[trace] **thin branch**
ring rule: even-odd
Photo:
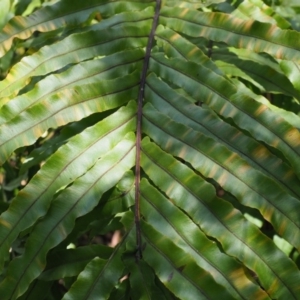
[[[159,14],[161,5],[161,0],[157,0],[156,5],[155,12],[153,20],[152,27],[149,37],[141,75],[140,85],[138,97],[137,125],[136,150],[136,157],[135,180],[135,219],[136,233],[137,259],[142,259],[141,231],[140,224],[140,163],[141,147],[142,125],[142,111],[144,96],[144,92],[147,74],[151,52],[154,40],[155,31],[157,27],[158,23]]]

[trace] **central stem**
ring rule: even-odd
[[[144,98],[144,94],[146,79],[152,47],[154,40],[155,31],[157,27],[158,23],[159,13],[161,5],[161,0],[156,0],[156,6],[152,26],[146,50],[141,77],[138,98],[137,123],[136,149],[136,157],[135,180],[135,218],[136,234],[137,256],[138,260],[142,258],[141,232],[140,223],[140,164],[141,148],[142,126],[142,110]]]

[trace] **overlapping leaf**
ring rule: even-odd
[[[285,238],[296,257],[300,250],[300,148],[299,117],[276,107],[258,94],[257,86],[262,93],[279,93],[300,99],[297,78],[299,72],[300,34],[294,31],[285,31],[275,25],[240,19],[223,13],[209,12],[209,6],[225,1],[183,1],[165,0],[159,8],[160,1],[93,0],[81,1],[64,0],[38,10],[28,17],[16,16],[6,26],[0,36],[0,53],[12,52],[20,39],[35,52],[26,56],[11,68],[7,76],[0,84],[0,162],[5,163],[13,153],[17,156],[28,146],[36,145],[21,168],[22,177],[37,168],[28,184],[11,201],[8,208],[0,217],[0,258],[1,274],[0,291],[1,299],[24,299],[42,296],[43,288],[51,293],[52,282],[63,282],[65,290],[56,293],[58,299],[116,299],[123,297],[138,299],[300,299],[300,270],[288,254],[281,251],[265,233],[247,220],[243,214],[247,209],[273,228],[275,236]],[[120,230],[121,240],[114,249],[101,245],[79,246],[78,239],[83,234],[95,237],[114,230]],[[248,1],[256,16],[270,16],[271,12],[264,6]],[[62,34],[46,42],[46,34],[36,41],[33,32]],[[15,253],[13,244],[17,241],[25,242],[23,253]],[[286,21],[276,16],[277,25],[287,29]],[[234,77],[245,79],[251,83],[246,87]],[[46,141],[35,142],[46,135]],[[142,132],[136,129],[142,122]],[[54,137],[43,133],[53,132]],[[47,45],[40,48],[31,45]]]
[[[1,226],[0,248],[1,254],[1,265],[7,256],[10,245],[21,231],[31,226],[41,217],[45,214],[50,204],[52,197],[59,189],[72,183],[75,179],[83,174],[96,163],[96,161],[114,146],[128,132],[134,130],[134,120],[136,107],[133,103],[126,109],[122,109],[101,122],[83,132],[61,148],[53,155],[25,188],[13,201],[9,210],[2,214],[0,222]],[[14,207],[21,207],[15,211]],[[43,184],[41,184],[41,178],[43,178]],[[34,193],[34,198],[30,195]]]
[[[290,23],[278,14],[270,7],[266,5],[263,1],[259,0],[244,0],[232,14],[233,15],[239,18],[245,19],[246,20],[250,19],[254,19],[259,21],[268,23],[275,24],[280,28],[285,29],[287,29],[291,27]]]
[[[298,299],[298,291],[297,283],[300,273],[294,264],[278,250],[270,240],[260,233],[256,227],[250,224],[243,218],[241,214],[225,201],[216,198],[212,186],[205,182],[187,167],[175,160],[172,156],[164,154],[164,152],[148,140],[144,140],[143,147],[142,167],[158,187],[169,197],[170,201],[188,214],[189,216],[208,236],[216,238],[222,245],[225,252],[237,258],[258,275],[260,281],[267,292],[274,298],[287,297]],[[283,273],[281,267],[288,271]],[[277,263],[279,258],[281,263]],[[260,247],[256,247],[259,243]],[[281,261],[279,257],[283,257]],[[272,252],[271,256],[268,254]]]
[[[74,2],[70,0],[66,0],[62,1],[59,1],[55,4],[36,11],[36,12],[27,17],[18,16],[12,19],[4,28],[0,36],[0,57],[11,47],[14,38],[25,39],[31,36],[34,31],[44,32],[67,26],[70,27],[76,27],[88,19],[91,14],[98,12],[104,17],[111,16],[119,12],[123,12],[127,10],[141,10],[155,3],[151,0],[147,0],[142,2],[138,1],[105,1],[91,0],[82,2],[78,1]]]

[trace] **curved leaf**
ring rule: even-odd
[[[246,48],[255,52],[266,52],[277,58],[298,61],[299,63],[300,39],[300,33],[295,31],[281,30],[276,26],[252,20],[245,21],[222,13],[205,13],[193,10],[183,10],[179,8],[171,8],[163,7],[161,11],[161,23],[166,26],[178,32],[183,33],[192,37],[198,37],[202,36],[208,39],[218,42],[224,42],[232,46],[239,48]]]
[[[0,84],[0,96],[4,98],[16,93],[24,87],[30,77],[45,75],[60,69],[71,64],[77,63],[97,56],[101,56],[111,54],[115,52],[119,53],[97,61],[91,61],[98,64],[98,73],[104,70],[112,68],[112,61],[114,61],[114,67],[133,61],[133,56],[137,61],[143,51],[140,49],[132,52],[134,56],[129,52],[128,55],[119,51],[127,49],[140,48],[146,45],[146,37],[149,27],[144,23],[139,26],[138,32],[132,25],[125,25],[119,24],[118,28],[113,28],[108,32],[107,30],[91,31],[72,35],[53,45],[44,47],[33,55],[23,58],[20,63],[14,66],[6,78]],[[66,73],[70,82],[73,77],[73,83],[77,77],[84,78],[84,73],[88,73],[90,77],[95,71],[95,64],[92,70],[88,63],[82,63],[82,69],[74,69],[72,73]],[[147,18],[149,13],[141,16]],[[3,98],[0,103],[4,104]],[[85,67],[88,70],[84,71]]]
[[[206,237],[196,224],[191,221],[189,217],[184,214],[178,207],[173,204],[171,199],[167,199],[144,179],[141,184],[141,192],[143,199],[141,210],[143,216],[147,221],[153,227],[159,232],[173,241],[179,246],[182,247],[187,254],[194,259],[196,264],[211,274],[216,282],[225,287],[227,291],[231,294],[233,298],[242,298],[247,299],[254,295],[256,299],[268,299],[267,295],[248,279],[244,269],[233,259],[221,253],[217,245]],[[156,245],[155,240],[152,245]]]
[[[300,232],[300,221],[296,212],[300,207],[300,202],[296,199],[285,193],[283,189],[270,179],[251,167],[246,161],[213,140],[181,124],[177,124],[154,109],[148,104],[144,109],[144,120],[145,132],[165,150],[191,163],[193,167],[206,177],[212,178],[233,195],[246,206],[257,208],[261,213],[274,227],[277,232],[288,240],[293,245],[300,248],[299,240]],[[289,199],[289,205],[280,201],[281,198]]]
[[[223,121],[215,114],[207,108],[203,108],[195,105],[184,96],[180,94],[164,83],[152,74],[147,79],[147,88],[146,93],[148,101],[156,107],[156,109],[165,114],[178,123],[182,123],[214,139],[223,144],[228,148],[237,153],[255,168],[276,180],[280,185],[293,195],[300,197],[300,182],[290,167],[283,163],[280,159],[273,155],[264,147],[253,139],[245,135],[239,130]]]
[[[105,81],[95,84],[85,85],[71,89],[64,90],[52,96],[44,101],[32,106],[10,121],[0,127],[0,132],[2,155],[0,158],[0,163],[3,163],[8,156],[17,148],[21,146],[20,141],[25,145],[30,145],[49,128],[56,128],[71,122],[79,120],[94,113],[111,109],[122,105],[130,99],[134,98],[137,90],[136,87],[139,81],[138,74],[127,76],[125,80],[122,78],[109,81]],[[32,124],[33,117],[36,121],[36,124]],[[22,141],[19,139],[22,135]],[[119,96],[113,97],[114,94]]]
[[[70,27],[74,27],[86,21],[90,15],[100,10],[103,16],[111,15],[116,13],[125,9],[130,10],[141,10],[151,5],[152,0],[147,0],[142,2],[131,0],[133,1],[123,3],[122,1],[118,1],[112,2],[103,0],[99,4],[99,0],[89,0],[82,2],[78,1],[66,0],[64,1],[60,1],[51,6],[47,6],[39,10],[27,17],[16,16],[4,27],[3,31],[0,35],[0,56],[3,56],[6,51],[11,47],[14,38],[25,39],[31,36],[34,31],[44,32],[67,26]]]
[[[107,260],[112,253],[112,249],[108,247],[101,245],[91,245],[89,246],[85,246],[74,249],[61,250],[54,253],[47,257],[47,267],[39,278],[40,280],[44,280],[49,281],[62,278],[75,276],[79,274],[83,270],[87,263],[96,257],[100,257]]]
[[[48,160],[30,182],[17,196],[12,202],[9,209],[0,216],[0,251],[1,267],[8,254],[8,251],[11,244],[21,231],[31,226],[40,218],[45,215],[52,200],[53,195],[60,189],[68,185],[83,174],[97,162],[97,160],[111,149],[122,139],[124,135],[132,130],[135,123],[136,104],[130,103],[127,108],[123,108],[108,118],[87,129],[77,136],[76,136],[68,143],[62,147]],[[30,195],[34,192],[34,198]]]
[[[142,167],[153,182],[171,199],[174,204],[187,213],[192,220],[202,229],[207,236],[216,238],[221,244],[225,252],[242,262],[257,275],[261,284],[267,293],[273,298],[284,298],[289,297],[293,299],[299,299],[298,293],[299,289],[298,283],[300,276],[300,272],[293,262],[282,253],[272,242],[272,241],[261,233],[258,228],[247,221],[238,210],[234,209],[228,202],[216,197],[213,187],[206,182],[189,169],[188,167],[177,161],[171,156],[166,154],[146,138],[143,142],[142,148],[143,152],[142,161]]]
[[[0,299],[219,299],[300,299],[300,274],[299,267],[300,237],[300,124],[297,105],[300,93],[297,81],[300,47],[299,32],[281,29],[291,26],[260,0],[235,1],[232,5],[224,0],[191,1],[163,0],[63,0],[27,2],[11,3],[11,12],[24,14],[11,19],[0,34],[0,91],[0,176]],[[252,18],[272,23],[262,23]]]
[[[160,74],[165,80],[169,81],[173,84],[177,84],[184,89],[197,101],[203,102],[225,118],[231,118],[241,128],[247,131],[257,139],[269,144],[282,152],[295,170],[298,176],[300,176],[300,171],[298,163],[300,151],[300,132],[265,106],[245,96],[239,94],[237,89],[228,79],[220,76],[211,70],[193,62],[185,62],[179,59],[167,59],[160,54],[152,54],[151,70]]]
[[[291,27],[290,23],[278,14],[270,7],[266,5],[263,1],[259,0],[244,0],[233,13],[234,16],[247,20],[250,19],[254,19],[259,21],[268,23],[275,24],[282,29],[287,29]]]
[[[9,265],[7,277],[0,285],[0,290],[3,299],[15,299],[27,289],[29,283],[39,275],[44,268],[46,263],[46,253],[52,248],[60,243],[70,232],[74,225],[75,219],[91,211],[97,204],[103,193],[116,184],[121,178],[125,172],[133,166],[135,153],[133,151],[135,136],[132,134],[127,136],[114,148],[95,163],[95,165],[73,183],[71,187],[64,190],[53,202],[47,214],[39,224],[33,228],[32,233],[26,244],[26,251],[24,255],[15,260]],[[64,200],[69,198],[69,202]]]

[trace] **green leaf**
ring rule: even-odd
[[[142,161],[142,167],[153,182],[157,186],[165,193],[172,202],[187,214],[204,232],[207,236],[215,238],[220,242],[225,253],[231,256],[235,257],[255,273],[258,277],[261,284],[265,290],[272,298],[289,297],[297,299],[297,292],[299,288],[297,283],[300,277],[300,272],[293,262],[287,257],[273,244],[271,240],[261,233],[256,226],[247,221],[241,213],[235,209],[228,202],[216,197],[213,187],[196,174],[186,166],[176,160],[170,155],[166,154],[146,138],[143,142],[142,148],[143,152]]]
[[[295,62],[282,60],[280,63],[280,66],[282,70],[286,75],[289,79],[295,88],[299,91],[300,91],[300,85],[298,80],[297,79],[299,75],[300,71],[300,65]]]
[[[216,297],[217,295],[221,295],[226,299],[238,299],[229,294],[225,288],[219,285],[213,280],[212,276],[197,265],[193,258],[184,254],[184,250],[168,238],[162,235],[145,222],[143,222],[142,225],[143,236],[147,244],[144,253],[144,258],[154,269],[157,275],[167,288],[169,288],[175,295],[181,299],[207,299]]]
[[[47,99],[32,106],[7,123],[0,126],[1,147],[6,156],[0,158],[0,163],[4,161],[15,149],[21,146],[19,136],[23,137],[22,144],[29,145],[36,141],[39,136],[49,128],[56,128],[71,122],[76,121],[88,116],[93,113],[108,110],[122,105],[128,99],[133,98],[136,92],[136,86],[138,83],[138,75],[136,72],[135,75],[129,75],[124,81],[124,78],[108,81],[104,81],[100,84],[91,84],[64,90],[54,95]],[[31,121],[34,118],[37,124],[33,125]],[[14,137],[11,136],[11,131],[14,131]],[[113,97],[114,93],[118,96]]]
[[[14,95],[23,87],[31,77],[45,75],[55,71],[71,64],[82,62],[80,65],[58,77],[59,80],[64,79],[64,83],[71,82],[74,86],[81,79],[87,79],[93,74],[98,74],[124,64],[131,62],[135,62],[142,58],[144,53],[140,48],[125,54],[119,51],[127,49],[132,49],[145,46],[146,42],[145,37],[149,27],[149,22],[142,24],[137,32],[132,25],[123,25],[121,24],[108,33],[107,29],[96,31],[90,31],[82,33],[74,34],[59,42],[53,45],[44,47],[33,55],[22,59],[20,63],[16,64],[4,81],[0,82],[0,96],[3,97]],[[85,62],[82,61],[98,56],[109,55],[107,58]],[[51,83],[50,88],[54,88],[54,78],[50,77],[51,80],[46,80],[45,87],[48,86],[49,91],[49,83]],[[147,19],[149,12],[147,12],[141,16]],[[110,47],[115,47],[113,51]],[[34,98],[28,104],[33,102]],[[117,52],[112,56],[113,52]],[[4,102],[2,99],[0,104]]]
[[[131,290],[132,291],[131,296],[132,299],[166,299],[161,291],[158,287],[155,282],[155,275],[153,271],[145,262],[141,260],[142,261],[137,262],[133,256],[131,259],[126,259],[124,262],[130,275],[129,278]]]
[[[219,114],[224,118],[233,120],[237,126],[247,131],[257,139],[266,143],[282,152],[293,167],[297,175],[300,176],[300,171],[298,162],[300,153],[300,132],[279,116],[265,106],[249,98],[244,95],[240,95],[237,89],[226,77],[220,76],[211,70],[193,62],[185,62],[179,59],[168,59],[159,54],[152,54],[152,61],[151,70],[160,73],[164,79],[182,88],[192,97],[198,101],[203,102]]]
[[[268,23],[275,24],[282,29],[286,29],[290,28],[290,23],[278,14],[270,7],[266,5],[263,1],[259,0],[244,0],[232,14],[233,15],[239,18],[245,19],[246,20],[250,19],[254,19],[259,21]]]
[[[247,206],[257,208],[266,219],[271,222],[275,229],[293,245],[298,248],[300,247],[298,235],[300,235],[300,225],[298,216],[296,212],[300,204],[298,200],[284,192],[284,190],[269,178],[253,168],[244,160],[235,153],[231,152],[222,145],[217,143],[212,139],[181,124],[177,124],[154,109],[149,104],[144,109],[144,122],[145,130],[153,140],[157,143],[165,150],[189,162],[195,169],[208,178],[212,178],[219,183],[221,187],[235,196],[242,203]],[[289,206],[279,201],[283,197],[289,200]],[[272,189],[268,188],[272,185]]]
[[[262,52],[266,52],[277,58],[299,61],[300,41],[300,33],[295,31],[281,30],[276,26],[252,20],[245,21],[222,13],[205,13],[193,10],[183,10],[179,8],[171,8],[163,7],[161,13],[161,20],[162,24],[176,31],[192,37],[203,37],[218,42],[222,42],[238,48],[245,48],[253,51],[257,53]]]
[[[17,16],[10,20],[10,21],[5,27],[0,35],[0,56],[3,56],[6,51],[11,47],[14,38],[25,39],[31,36],[34,31],[44,32],[67,26],[70,27],[75,27],[86,21],[90,15],[98,11],[101,11],[101,15],[108,16],[123,10],[125,7],[121,1],[109,3],[104,1],[99,2],[98,0],[90,0],[82,2],[78,1],[74,2],[71,0],[66,0],[64,1],[59,1],[55,4],[51,6],[47,6],[35,12],[31,15],[27,17]],[[127,2],[127,10],[141,10],[151,5],[152,1],[148,0],[141,3],[137,1]]]
[[[8,268],[8,276],[0,285],[0,289],[3,299],[15,299],[27,289],[27,284],[37,277],[41,271],[45,268],[46,253],[52,248],[60,243],[70,232],[73,227],[76,218],[85,214],[92,210],[97,204],[102,194],[117,183],[125,172],[132,167],[134,159],[134,135],[130,134],[114,148],[100,159],[96,163],[90,170],[74,182],[70,188],[64,190],[54,201],[46,216],[43,219],[33,230],[31,235],[26,244],[26,251],[24,255],[13,261]],[[71,199],[67,203],[65,199]]]
[[[45,215],[52,200],[53,195],[60,189],[70,184],[78,177],[82,175],[96,163],[98,159],[114,147],[123,137],[128,132],[132,130],[135,122],[134,117],[135,117],[136,107],[134,103],[130,103],[127,109],[123,108],[108,118],[87,129],[80,134],[76,136],[68,143],[62,147],[44,164],[42,168],[31,181],[13,201],[9,209],[0,216],[0,252],[1,266],[6,258],[11,243],[18,235],[21,231],[30,227],[40,218]],[[35,196],[31,197],[32,191]],[[44,182],[44,178],[49,179]]]
[[[157,230],[183,248],[186,253],[195,260],[196,264],[211,274],[216,282],[225,287],[228,292],[235,298],[247,298],[255,294],[257,299],[268,299],[268,296],[248,279],[244,269],[233,259],[221,252],[215,243],[208,239],[196,224],[176,206],[173,204],[171,199],[167,199],[145,180],[141,182],[142,205],[141,210],[144,218]],[[205,244],[205,248],[201,247]]]
[[[47,258],[47,267],[38,279],[43,280],[49,281],[62,278],[76,276],[82,271],[87,264],[89,262],[97,256],[107,260],[112,253],[112,249],[108,247],[101,245],[92,245],[88,246],[85,246],[74,249],[61,250],[49,255]]]
[[[241,131],[223,121],[212,111],[206,108],[202,108],[193,104],[185,95],[182,95],[160,80],[152,74],[147,79],[147,88],[146,92],[148,100],[156,109],[165,114],[175,121],[186,125],[214,139],[228,148],[237,153],[250,164],[257,169],[274,179],[292,195],[300,196],[300,183],[293,170],[274,155],[265,147],[254,140],[247,136]],[[253,97],[253,92],[249,95]]]
[[[4,28],[3,27],[6,23],[9,17],[10,5],[10,0],[2,0],[0,3],[0,29]]]
[[[259,299],[300,299],[300,272],[299,268],[300,238],[300,163],[299,72],[300,34],[296,31],[297,7],[292,2],[273,3],[260,0],[233,1],[217,0],[85,0],[39,0],[35,1],[18,0],[2,3],[3,28],[0,32],[0,165],[0,276],[0,300],[35,299],[55,300],[60,299]]]
[[[24,294],[20,297],[18,299],[23,300],[34,299],[38,299],[36,298],[43,300],[47,298],[47,294],[48,296],[51,292],[50,291],[53,284],[53,282],[49,281],[48,282],[40,280],[37,280],[37,281],[30,285],[30,286],[26,293]]]
[[[292,96],[300,100],[300,93],[296,90],[294,88],[291,83],[282,73],[278,65],[279,64],[268,62],[269,58],[265,55],[257,54],[245,49],[219,48],[221,49],[214,49],[212,53],[212,57],[218,67],[228,76],[240,77],[249,81],[257,87],[263,92],[281,93]]]
[[[72,285],[71,289],[67,292],[63,298],[63,300],[79,299],[107,299],[109,295],[112,290],[118,283],[121,278],[124,269],[124,265],[121,259],[121,253],[120,249],[124,244],[126,240],[126,236],[121,243],[115,248],[115,250],[109,258],[110,259],[105,260],[98,258],[93,259],[79,275],[77,281]]]

